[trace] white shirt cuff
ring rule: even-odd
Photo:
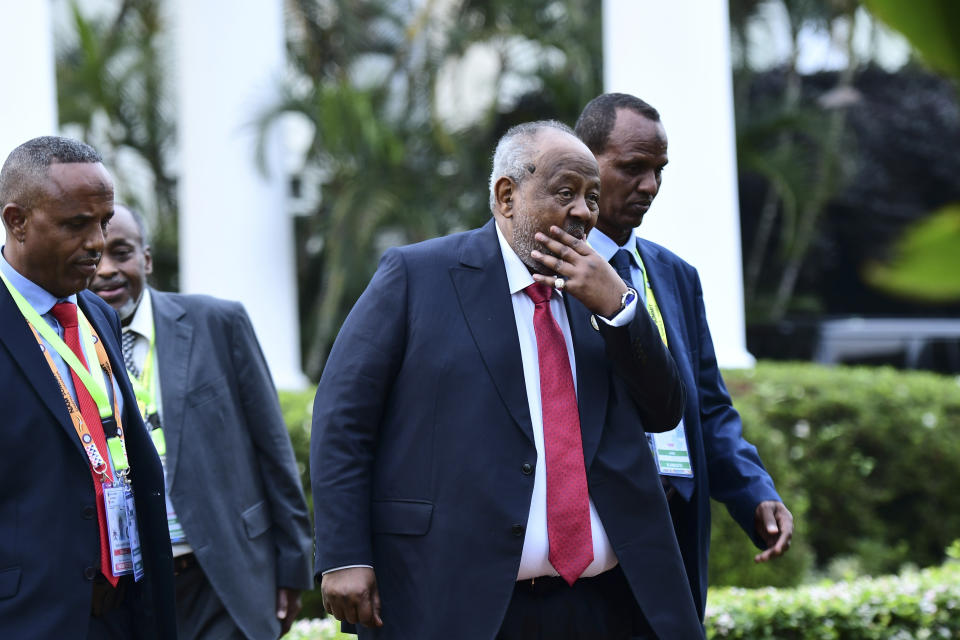
[[[373,567],[371,565],[360,564],[356,565],[347,565],[326,570],[320,574],[325,575],[333,572],[351,568],[368,568],[372,569]]]
[[[629,324],[634,319],[639,298],[639,295],[634,295],[632,300],[627,306],[611,319],[608,319],[602,316],[596,315],[600,320],[610,326],[617,327],[621,327]]]

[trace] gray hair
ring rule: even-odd
[[[11,152],[0,170],[0,207],[13,202],[25,208],[32,208],[38,204],[46,194],[44,183],[51,165],[57,163],[101,163],[102,159],[97,151],[85,143],[74,139],[56,136],[44,136],[32,139],[20,145]]]
[[[536,169],[531,159],[536,150],[528,144],[546,129],[558,130],[575,137],[574,131],[567,125],[556,120],[543,120],[519,124],[512,127],[501,137],[494,152],[489,183],[489,205],[492,214],[495,209],[496,203],[495,184],[500,178],[506,176],[519,186],[526,177],[533,174]]]

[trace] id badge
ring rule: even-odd
[[[105,483],[103,487],[103,493],[108,534],[111,565],[111,569],[114,576],[119,576],[131,573],[133,569],[133,562],[129,534],[129,516],[126,503],[125,486],[112,486]]]
[[[679,477],[693,477],[693,471],[688,449],[683,420],[680,424],[672,430],[666,432],[647,434],[657,463],[658,470],[661,475]]]
[[[140,581],[144,574],[144,570],[142,552],[137,523],[135,503],[132,489],[128,484],[124,489],[124,495],[127,518],[128,537],[130,544],[132,567],[132,571],[135,581]]]
[[[169,536],[172,544],[182,543],[186,542],[186,538],[184,530],[174,509],[168,494],[166,497],[166,502],[168,529]]]

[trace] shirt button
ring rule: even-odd
[[[511,531],[514,536],[519,537],[524,534],[524,527],[520,524],[515,524],[511,526]]]
[[[86,567],[83,572],[84,578],[89,581],[93,581],[97,573],[97,569],[93,567]]]
[[[529,463],[524,463],[521,468],[523,474],[525,475],[529,475],[531,474],[533,470],[533,466]]]
[[[91,506],[85,506],[82,511],[82,515],[84,519],[90,520],[94,518],[96,514],[95,508]]]

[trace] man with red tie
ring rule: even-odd
[[[568,639],[617,640],[631,638],[689,640],[703,637],[645,432],[671,429],[680,418],[685,394],[674,363],[647,314],[637,312],[637,295],[584,241],[597,219],[600,183],[597,161],[566,125],[547,120],[513,127],[498,143],[490,183],[491,221],[479,229],[387,251],[375,276],[342,327],[320,382],[314,406],[311,463],[316,519],[317,574],[328,612],[349,623],[357,623],[361,639],[457,638],[461,640]]]
[[[28,640],[35,638],[146,639],[175,638],[171,556],[166,524],[161,465],[140,417],[120,353],[118,320],[111,308],[86,290],[102,254],[105,227],[113,213],[113,183],[95,150],[79,141],[56,137],[40,137],[16,147],[0,169],[0,203],[7,239],[0,252],[0,406],[3,410],[0,510],[0,637]]]

